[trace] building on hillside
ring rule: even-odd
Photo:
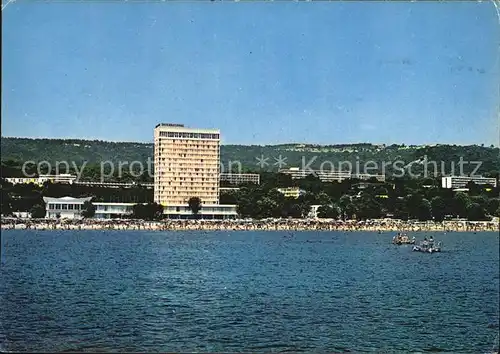
[[[296,199],[300,197],[298,196],[305,194],[305,191],[300,189],[299,187],[287,187],[285,188],[277,188],[277,190],[281,193],[287,198],[292,198]]]
[[[74,183],[77,178],[77,176],[76,175],[68,174],[60,174],[56,175],[40,175],[40,177],[39,178],[42,184],[47,181],[53,183],[65,183],[70,184]]]
[[[233,185],[237,185],[241,184],[246,183],[260,184],[260,175],[258,174],[244,173],[221,173],[220,176],[220,181],[223,182],[227,182]]]
[[[38,177],[32,177],[34,178],[28,177],[6,177],[5,180],[10,183],[13,184],[28,184],[32,183],[36,185],[40,185],[40,183]]]
[[[42,197],[45,203],[46,209],[46,218],[53,219],[58,218],[58,215],[62,219],[82,219],[81,213],[83,209],[83,205],[86,201],[90,201],[92,197],[81,198],[65,197],[60,198],[48,197]]]
[[[167,124],[163,123],[157,125],[154,130],[154,202],[163,205],[187,205],[188,200],[192,197],[199,197],[204,205],[218,204],[219,200],[220,147],[220,131],[213,129],[192,129],[180,124]]]
[[[219,189],[220,193],[225,192],[231,192],[240,190],[240,187],[220,187]]]
[[[296,167],[294,168],[285,169],[281,169],[277,172],[284,174],[290,175],[292,179],[303,179],[310,175],[316,176],[323,182],[340,182],[344,180],[349,179],[369,180],[373,178],[380,182],[385,182],[386,178],[384,174],[352,173],[348,171],[333,171],[311,170],[304,170]]]
[[[497,187],[497,178],[488,178],[480,176],[447,176],[442,178],[442,188],[451,189],[464,188],[469,182],[473,182],[478,185],[484,185],[489,184],[493,186],[493,187]]]
[[[366,189],[370,187],[373,187],[382,186],[388,189],[395,189],[395,185],[393,183],[379,182],[368,182],[364,181],[364,182],[357,183],[352,185],[352,188],[356,190],[361,190]]]
[[[72,184],[76,180],[77,176],[69,174],[59,174],[57,175],[41,175],[37,177],[10,177],[4,178],[9,182],[13,184],[28,184],[32,183],[40,186],[44,184],[45,182],[60,183]]]
[[[74,182],[75,184],[93,187],[112,188],[124,188],[143,187],[147,189],[152,189],[154,185],[153,183],[149,183],[145,182],[143,183],[129,182],[130,183],[122,182],[105,182],[83,181],[77,181],[79,182]]]

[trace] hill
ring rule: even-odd
[[[435,161],[438,171],[448,175],[454,166],[457,174],[459,160],[478,162],[474,164],[464,164],[464,173],[472,173],[476,165],[480,165],[475,174],[497,175],[500,170],[500,149],[492,146],[488,147],[475,145],[464,146],[456,145],[443,145],[421,146],[389,145],[359,144],[316,145],[306,144],[289,144],[260,146],[256,145],[221,145],[221,162],[225,172],[231,162],[234,169],[240,164],[242,171],[275,171],[279,168],[298,167],[307,166],[317,170],[323,163],[323,168],[337,170],[340,163],[349,161],[353,166],[361,166],[368,161],[373,161],[372,166],[377,165],[371,172],[380,171],[383,162],[387,163],[386,172],[390,174],[395,171],[394,164],[398,160],[401,167],[413,163],[414,170],[423,170],[424,161]],[[1,158],[3,166],[17,167],[25,161],[48,161],[51,165],[58,161],[67,161],[79,166],[86,161],[88,165],[97,164],[108,160],[115,163],[139,161],[144,163],[153,158],[153,144],[134,142],[111,142],[96,140],[58,139],[37,139],[1,137]],[[259,159],[265,162],[258,166]],[[11,173],[4,169],[4,175]]]

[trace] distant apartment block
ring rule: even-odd
[[[229,192],[229,193],[231,192],[240,190],[240,188],[238,187],[220,187],[219,190],[221,192]]]
[[[59,174],[57,175],[41,175],[38,177],[10,177],[4,178],[9,182],[13,184],[27,184],[32,183],[38,185],[42,185],[46,182],[59,183],[73,184],[77,177],[75,175],[67,174]]]
[[[67,175],[68,177],[54,175],[49,178],[45,177],[36,177],[32,178],[22,177],[7,177],[4,179],[13,184],[27,184],[31,183],[42,186],[44,182],[49,181],[53,183],[67,183],[90,187],[111,188],[125,188],[142,187],[148,189],[154,189],[154,183],[146,182],[111,182],[89,181],[76,180],[77,177],[72,175]],[[227,181],[233,185],[237,185],[245,183],[251,183],[260,184],[260,174],[234,174],[220,173],[220,181]],[[223,188],[219,188],[220,191]]]
[[[496,178],[488,178],[480,176],[447,176],[442,178],[442,188],[452,189],[465,187],[469,182],[473,182],[478,185],[484,185],[489,184],[493,186],[493,187],[497,187],[497,182]]]
[[[245,183],[249,183],[260,184],[260,175],[258,174],[242,173],[221,173],[220,175],[220,179],[221,183],[223,181],[228,182],[233,185],[237,185]]]
[[[6,177],[5,180],[10,183],[13,184],[28,184],[32,183],[38,185],[40,185],[41,184],[38,177],[31,178],[25,177]]]
[[[220,148],[220,131],[213,129],[192,129],[180,124],[162,124],[157,125],[154,130],[154,202],[164,205],[185,205],[191,197],[199,197],[203,204],[218,204],[219,200]]]
[[[384,174],[375,174],[357,173],[353,173],[345,171],[332,171],[310,170],[305,170],[298,168],[291,168],[287,169],[282,169],[277,172],[289,175],[294,179],[304,179],[309,175],[313,175],[318,177],[322,182],[333,182],[335,181],[340,182],[347,179],[352,179],[369,180],[373,178],[380,182],[385,182],[386,179]]]
[[[93,187],[114,188],[122,188],[143,187],[149,189],[153,188],[154,184],[152,183],[140,183],[132,182],[128,183],[124,182],[105,182],[83,181],[75,181],[74,184],[82,185],[87,186]]]

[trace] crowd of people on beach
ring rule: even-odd
[[[125,219],[64,219],[58,220],[44,219],[2,218],[1,229],[62,230],[156,230],[160,231],[173,230],[298,230],[353,231],[397,231],[402,230],[413,231],[431,231],[454,232],[466,231],[470,232],[491,231],[499,231],[499,222],[478,222],[456,221],[432,222],[412,222],[388,219],[359,221],[353,220],[342,221],[338,220],[306,219],[227,220],[170,220],[152,221]]]

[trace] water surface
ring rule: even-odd
[[[252,351],[351,351],[490,352],[498,344],[499,302],[499,236],[495,233],[459,233],[437,234],[435,238],[443,241],[444,252],[437,254],[411,253],[411,246],[391,246],[392,233],[348,232],[263,232],[255,231],[199,232],[97,231],[40,231],[2,230],[2,261],[0,279],[0,340],[3,350],[14,351]]]

